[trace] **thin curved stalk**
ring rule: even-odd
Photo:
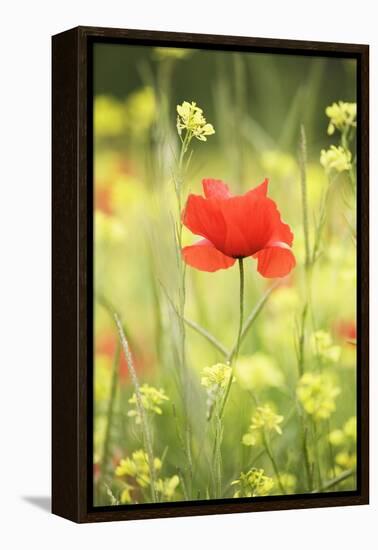
[[[214,336],[200,325],[193,321],[181,316],[180,313],[167,292],[163,285],[161,285],[164,293],[169,303],[176,315],[184,321],[184,323],[201,335],[219,351],[223,354],[225,358],[230,354],[229,350]]]
[[[133,384],[136,397],[136,404],[141,421],[144,442],[147,454],[149,467],[151,492],[152,501],[156,503],[156,498],[155,483],[156,479],[152,443],[152,439],[149,428],[140,390],[140,386],[134,366],[132,355],[119,317],[117,313],[113,312],[113,316],[118,332],[120,340],[124,353],[131,379]]]
[[[103,454],[101,464],[101,475],[103,479],[105,477],[108,463],[110,441],[112,421],[113,419],[114,406],[117,390],[117,386],[119,371],[120,348],[120,344],[118,342],[116,349],[113,360],[111,380],[111,387],[106,418],[106,428],[103,449]]]
[[[184,322],[190,327],[206,339],[219,351],[226,357],[228,358],[229,352],[212,334],[195,322],[188,319],[184,317]]]
[[[263,431],[263,442],[265,450],[270,460],[277,479],[279,487],[282,493],[282,494],[286,494],[286,492],[283,486],[280,475],[277,463],[276,462],[275,458],[271,449],[270,444],[266,436],[265,431]]]
[[[352,476],[354,474],[354,470],[351,469],[343,471],[340,475],[324,484],[318,489],[313,490],[312,493],[316,493],[323,492],[333,487]]]

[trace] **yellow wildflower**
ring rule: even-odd
[[[332,431],[329,435],[329,440],[331,444],[335,446],[339,446],[345,443],[356,443],[357,433],[356,417],[353,416],[346,421],[342,429],[336,429]]]
[[[332,430],[329,434],[328,438],[330,443],[334,446],[338,446],[343,444],[345,440],[345,435],[343,431],[344,430],[337,429],[336,430]]]
[[[297,396],[305,411],[315,419],[320,420],[329,418],[336,408],[335,399],[340,394],[340,388],[335,385],[332,379],[329,375],[322,373],[317,374],[308,372],[303,375],[299,381],[297,388]]]
[[[281,424],[284,418],[283,416],[275,414],[270,405],[266,404],[258,407],[255,413],[252,417],[251,430],[257,430],[264,429],[268,431],[275,431],[279,434],[282,435],[282,430],[279,424]]]
[[[132,503],[133,499],[132,498],[131,492],[133,489],[134,488],[130,485],[126,483],[122,491],[120,496],[120,500],[122,504],[127,504]]]
[[[144,410],[148,413],[153,413],[161,415],[163,411],[160,406],[163,402],[169,400],[163,389],[158,390],[157,388],[144,384],[140,389],[141,399]],[[140,413],[139,415],[138,407],[135,408],[128,411],[128,417],[135,417],[136,423],[139,424],[141,423]],[[130,404],[137,405],[137,399],[135,392],[128,401]]]
[[[355,416],[349,418],[344,425],[344,428],[343,428],[345,435],[349,438],[354,442],[356,441],[357,435],[357,421]]]
[[[206,402],[207,408],[207,419],[211,417],[214,406],[220,403],[220,399],[224,394],[229,383],[232,372],[232,368],[228,365],[222,363],[218,363],[210,367],[205,367],[202,372],[201,385],[206,388],[207,398]],[[235,380],[233,377],[232,382]]]
[[[208,136],[212,135],[216,132],[211,124],[207,123],[205,118],[203,115],[203,110],[198,107],[195,102],[190,102],[184,101],[181,105],[177,105],[177,130],[180,136],[183,130],[187,131],[189,135],[189,138],[194,137],[202,141],[206,141]]]
[[[155,488],[157,493],[161,495],[162,499],[170,501],[174,498],[176,489],[178,486],[180,481],[178,475],[171,476],[173,477],[162,479],[158,479],[155,484]]]
[[[339,453],[338,453],[335,458],[336,463],[341,467],[344,469],[354,469],[356,465],[356,455],[357,454],[344,451]]]
[[[263,431],[269,432],[274,431],[280,435],[282,434],[282,430],[280,426],[284,418],[284,417],[275,413],[269,404],[265,404],[265,405],[257,407],[256,411],[251,419],[251,424],[247,433],[243,435],[242,441],[243,445],[252,446],[257,444]]]
[[[241,472],[239,479],[232,482],[231,485],[237,485],[238,487],[234,494],[234,498],[247,497],[266,496],[272,489],[274,485],[274,481],[271,477],[266,476],[263,469],[253,468],[246,473]]]
[[[335,102],[331,105],[327,107],[325,111],[327,116],[330,120],[327,131],[329,135],[332,135],[337,128],[341,132],[351,127],[356,127],[356,123],[357,107],[356,103],[351,103],[340,101],[339,102]]]
[[[347,150],[340,146],[331,145],[331,147],[327,150],[322,149],[320,157],[320,162],[323,167],[328,174],[334,171],[339,173],[350,170],[352,166],[351,162],[352,158],[351,151]]]
[[[134,478],[139,486],[143,488],[147,487],[150,483],[150,471],[147,453],[143,450],[138,450],[133,452],[131,458],[127,457],[121,460],[115,471],[116,476],[120,477],[127,476]],[[163,465],[159,458],[155,457],[153,463],[155,471],[159,471]]]
[[[322,330],[318,330],[312,334],[311,341],[314,354],[318,355],[325,363],[337,363],[340,357],[341,351],[340,346],[334,345],[330,334]]]
[[[202,372],[201,383],[204,387],[209,388],[213,386],[217,386],[221,388],[225,388],[228,385],[230,377],[232,373],[232,368],[227,365],[222,363],[218,363],[210,367],[205,367]]]

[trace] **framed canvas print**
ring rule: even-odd
[[[84,522],[362,504],[368,503],[368,176],[368,46],[100,28],[79,27],[53,36],[53,419],[53,512],[76,522]]]

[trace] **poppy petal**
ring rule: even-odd
[[[261,275],[267,278],[283,277],[289,274],[291,270],[295,267],[296,261],[293,253],[290,247],[285,242],[273,242],[266,247],[258,252],[253,256],[258,260],[257,270]]]
[[[271,237],[271,241],[283,242],[292,247],[294,236],[289,225],[283,222],[276,207],[276,214],[275,227],[272,233]]]
[[[204,194],[206,198],[228,198],[232,196],[227,184],[225,184],[222,180],[218,180],[209,178],[210,179],[203,179],[202,182]]]
[[[232,266],[236,260],[223,254],[216,249],[211,242],[206,239],[204,239],[191,246],[184,247],[182,250],[182,255],[186,263],[192,267],[196,268],[203,271],[212,272],[222,269],[226,269]]]
[[[281,241],[291,246],[293,242],[293,234],[289,226],[282,221],[280,214],[275,203],[272,199],[269,199],[274,206],[274,211],[270,215],[272,223],[275,226],[270,237],[270,240],[275,241]],[[266,178],[259,186],[252,190],[247,193],[266,197],[267,193],[269,180]]]
[[[219,207],[219,204],[227,201],[216,199],[206,199],[202,196],[190,194],[188,198],[182,219],[184,225],[193,233],[207,239],[214,244],[214,246],[220,250],[225,241],[226,229],[226,224],[222,213]]]
[[[257,192],[251,192],[241,196],[236,196],[224,201],[219,201],[219,208],[221,209],[226,226],[225,237],[223,243],[215,243],[213,239],[210,239],[215,245],[220,250],[227,255],[233,257],[246,257],[254,254],[266,247],[267,243],[271,241],[274,231],[278,232],[278,226],[280,219],[275,203],[270,199],[264,196],[262,192],[264,188]]]
[[[267,196],[268,185],[269,181],[266,177],[263,182],[259,185],[253,189],[247,192],[247,194],[251,194],[263,196]]]

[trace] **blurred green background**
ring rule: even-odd
[[[148,491],[131,475],[116,475],[119,462],[144,446],[139,427],[129,415],[133,391],[125,359],[118,349],[118,336],[111,313],[116,310],[122,318],[140,383],[162,388],[170,399],[161,404],[162,413],[149,418],[155,456],[162,458],[161,480],[171,480],[173,489],[160,492],[160,500],[189,500],[214,498],[213,434],[206,416],[208,394],[201,382],[202,369],[224,360],[217,350],[189,326],[186,330],[187,371],[184,388],[178,363],[180,324],[171,305],[178,303],[181,268],[177,260],[172,220],[179,219],[173,182],[180,145],[176,129],[176,106],[184,101],[196,101],[216,131],[205,143],[193,140],[191,159],[185,177],[185,192],[201,193],[201,179],[207,176],[226,180],[234,193],[242,193],[270,178],[269,195],[276,201],[283,218],[293,231],[297,268],[276,287],[242,345],[224,421],[221,464],[222,487],[215,497],[231,497],[235,493],[231,482],[254,466],[276,481],[269,494],[282,493],[269,455],[260,444],[250,447],[241,444],[258,406],[268,403],[276,413],[283,416],[283,434],[271,434],[276,463],[286,484],[284,492],[301,493],[319,489],[340,475],[342,479],[328,489],[341,490],[355,488],[355,436],[347,434],[346,422],[353,423],[356,402],[355,363],[356,302],[355,197],[352,170],[329,170],[320,164],[320,152],[341,141],[338,132],[328,136],[326,107],[339,100],[353,103],[356,99],[356,68],[354,60],[332,58],[95,44],[94,63],[95,285],[95,446],[94,465],[95,504],[112,504],[149,501]],[[238,321],[238,280],[236,267],[210,274],[187,268],[185,316],[206,328],[228,348],[234,344]],[[319,377],[316,398],[321,403],[335,402],[335,408],[322,420],[306,410],[306,399],[299,396],[298,344],[304,307],[307,301],[301,181],[298,154],[301,123],[305,129],[307,145],[307,196],[311,247],[315,243],[320,212],[324,213],[319,254],[313,268],[311,314],[303,327],[304,371]],[[246,278],[245,312],[249,312],[273,282],[258,275],[254,259],[245,260]],[[303,455],[304,433],[307,441],[312,480],[310,488]],[[197,238],[184,228],[183,244],[193,244]],[[188,465],[188,454],[181,442],[188,435],[192,463]],[[355,139],[350,138],[347,145],[355,162]]]

